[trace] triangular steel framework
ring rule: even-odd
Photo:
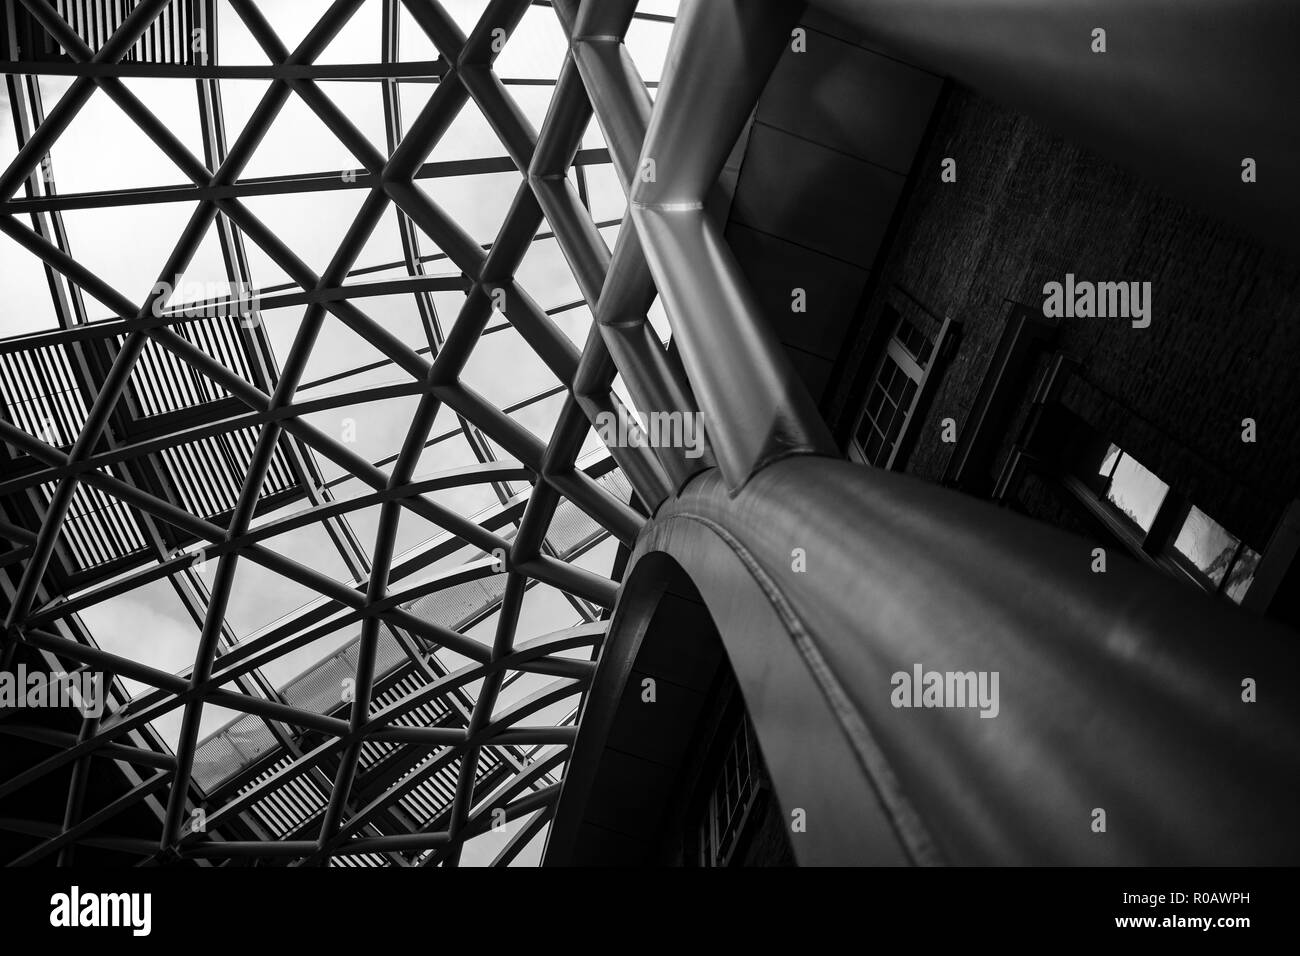
[[[154,689],[91,721],[49,759],[0,783],[0,799],[70,765],[73,769],[62,826],[9,824],[40,840],[19,862],[32,863],[81,844],[121,850],[148,862],[255,860],[315,864],[362,859],[401,865],[455,864],[466,841],[503,821],[526,820],[495,858],[506,864],[547,824],[574,723],[528,727],[528,715],[583,694],[617,583],[579,568],[545,546],[549,529],[564,498],[625,546],[633,543],[646,513],[711,460],[635,441],[608,449],[633,494],[625,500],[575,462],[596,416],[614,414],[635,434],[639,425],[611,388],[620,370],[638,407],[690,412],[697,408],[676,351],[665,349],[645,319],[656,290],[634,232],[626,228],[613,257],[568,172],[592,158],[580,147],[597,89],[597,113],[623,188],[630,190],[652,107],[621,40],[635,14],[635,2],[558,0],[552,5],[571,42],[544,125],[536,133],[493,68],[493,60],[530,6],[529,0],[492,0],[468,37],[436,0],[401,0],[441,56],[431,64],[400,63],[396,57],[397,0],[383,0],[385,62],[362,71],[385,80],[385,103],[396,97],[391,80],[420,68],[437,73],[437,89],[404,134],[390,111],[386,152],[370,142],[317,85],[340,72],[314,63],[364,0],[335,0],[292,52],[284,46],[254,0],[231,0],[231,6],[269,58],[268,87],[244,129],[227,145],[214,93],[208,93],[207,158],[196,157],[121,81],[132,74],[216,79],[222,65],[122,62],[169,0],[141,0],[96,52],[47,0],[22,0],[25,8],[72,60],[73,83],[50,113],[34,124],[0,180],[0,230],[42,260],[54,281],[99,300],[116,318],[90,326],[74,321],[27,344],[65,347],[117,335],[119,344],[76,433],[61,442],[0,419],[0,433],[24,468],[2,483],[6,495],[52,487],[38,528],[2,527],[22,575],[6,591],[5,661],[20,652],[145,683]],[[130,190],[115,196],[60,196],[38,182],[49,150],[96,89],[103,90],[193,183],[180,191],[197,204],[160,274],[160,283],[182,274],[214,224],[238,264],[243,241],[252,241],[287,273],[307,310],[278,372],[241,376],[184,332],[185,316],[164,310],[164,291],[134,302],[76,260],[44,225],[71,207],[164,201],[161,189]],[[116,445],[104,439],[146,349],[159,347],[247,408],[204,433],[252,428],[257,436],[224,524],[191,512],[170,496],[132,481],[130,466],[181,436]],[[359,624],[354,697],[337,716],[284,702],[256,669],[323,631],[308,629],[287,642],[284,628],[233,647],[224,617],[239,563],[252,562],[316,591],[338,614],[335,625]],[[380,352],[410,380],[363,397],[419,396],[406,439],[387,472],[307,421],[306,414],[342,403],[295,401],[317,335],[330,314]],[[187,573],[196,553],[216,566],[200,597],[202,628],[192,669],[175,675],[99,649],[75,625],[74,612],[140,582]],[[149,523],[203,543],[198,551],[165,555],[137,576],[97,584],[67,602],[45,583],[77,494],[88,490],[125,504]],[[427,158],[462,107],[471,102],[483,113],[523,181],[494,242],[481,247],[416,185],[415,179],[441,173]],[[563,406],[546,444],[460,379],[496,308],[562,384]],[[257,716],[274,728],[285,760],[214,806],[195,782],[195,758],[205,703]],[[408,276],[392,288],[418,294],[431,348],[416,350],[362,311],[345,280],[389,204],[397,207]],[[363,165],[353,175],[244,182],[239,176],[291,94],[299,96]],[[359,211],[323,273],[317,276],[243,201],[263,191],[365,189]],[[381,511],[373,551],[353,587],[285,557],[263,543],[275,535],[370,505]],[[514,276],[546,217],[596,321],[579,351]],[[268,525],[254,526],[272,465],[284,455],[304,474],[311,454],[330,460],[371,490],[344,503],[310,495],[308,508]],[[483,556],[414,589],[396,590],[395,539],[403,512],[428,520]],[[502,576],[496,634],[490,644],[410,611],[411,601],[446,588]],[[230,839],[256,803],[308,779],[328,793],[314,832],[292,838]],[[416,482],[413,472],[443,405],[454,411],[468,441],[490,439],[520,464],[493,462]],[[442,647],[470,661],[447,674],[424,670],[417,688],[375,705],[380,640],[391,633],[411,655]],[[532,581],[551,585],[592,610],[588,623],[524,643],[514,640],[523,596]],[[517,533],[503,536],[501,522],[466,518],[429,497],[441,488],[514,481],[531,483],[531,494],[514,502]],[[444,336],[422,295],[442,281],[425,275],[418,234],[429,236],[460,273],[465,303]],[[422,780],[456,766],[451,804],[429,825],[415,826],[392,806]],[[381,795],[360,806],[354,798],[366,748],[379,745],[416,754]],[[114,804],[83,816],[85,774],[102,757],[132,767],[135,786]],[[104,836],[118,813],[145,800],[160,809],[157,840]],[[494,716],[499,689],[510,671],[554,676],[554,683]],[[178,707],[184,712],[177,752],[147,745],[149,722]],[[464,711],[458,725],[421,726],[420,707],[454,699]],[[0,729],[53,743],[54,738],[6,720]],[[481,757],[489,748],[509,752],[486,776]],[[619,70],[618,83],[590,75],[603,69]],[[199,806],[205,824],[190,826]]]

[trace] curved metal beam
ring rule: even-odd
[[[1093,574],[1091,543],[961,495],[899,475],[811,456],[769,464],[733,498],[719,473],[703,474],[655,517],[638,544],[582,722],[547,853],[557,863],[571,852],[593,765],[674,562],[689,576],[716,624],[744,697],[783,808],[807,810],[807,832],[791,836],[796,856],[804,863],[946,862],[955,864],[1248,865],[1294,862],[1300,849],[1293,813],[1300,798],[1300,703],[1288,690],[1300,679],[1293,634],[1249,613],[1214,601],[1133,562],[1112,555],[1107,574]],[[922,671],[1000,674],[997,716],[984,720],[974,708],[896,707],[896,674],[911,675]],[[1249,677],[1274,689],[1245,704],[1241,682]],[[1106,811],[1107,832],[1091,828],[1098,807]],[[807,572],[791,559],[795,547],[806,554]]]

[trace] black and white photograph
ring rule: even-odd
[[[870,916],[873,929],[977,921],[988,941],[1028,939],[1038,919],[1066,936],[1240,945],[1284,931],[1300,852],[1300,3],[1271,0],[0,0],[0,898],[7,928],[64,942],[231,939],[342,946],[347,920],[392,921],[395,942],[429,919],[492,929],[501,902],[532,919],[563,910],[635,914],[662,943],[689,931],[688,908],[750,925],[851,894],[834,919]],[[332,874],[336,870],[473,869],[468,874]],[[672,875],[667,869],[764,869],[769,875]]]

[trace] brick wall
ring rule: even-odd
[[[963,423],[1013,300],[1041,309],[1043,284],[1072,272],[1079,280],[1152,282],[1153,318],[1149,329],[1134,329],[1125,318],[1062,318],[1058,347],[1082,360],[1082,379],[1068,388],[1065,402],[1234,533],[1261,549],[1287,503],[1300,492],[1300,265],[1164,195],[1153,185],[1024,118],[959,87],[944,102],[898,230],[828,408],[832,422],[846,428],[870,361],[865,345],[891,284],[901,284],[931,309],[963,322],[963,341],[936,392],[906,469],[924,478],[938,479],[952,447],[941,443],[939,421],[950,416]],[[1256,418],[1259,440],[1253,445],[1241,442],[1241,420]],[[940,182],[942,158],[957,159],[957,183]]]

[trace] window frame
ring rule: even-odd
[[[1077,465],[1061,476],[1062,485],[1078,500],[1134,555],[1181,580],[1185,581],[1212,595],[1242,606],[1254,585],[1253,574],[1251,584],[1238,600],[1227,594],[1226,586],[1245,548],[1260,556],[1256,571],[1263,560],[1263,554],[1201,509],[1197,509],[1238,543],[1221,580],[1216,583],[1175,547],[1175,542],[1194,504],[1115,442],[1106,442],[1109,446],[1103,457],[1115,449],[1114,461],[1107,472],[1096,472],[1100,482],[1091,481],[1077,473]],[[1125,455],[1166,486],[1166,491],[1148,529],[1144,529],[1108,497],[1115,473]]]
[[[940,364],[955,324],[948,316],[941,319],[938,332],[932,337],[904,310],[890,302],[885,306],[897,315],[884,348],[873,365],[864,401],[855,416],[848,442],[848,458],[861,464],[892,470],[901,465],[900,455],[917,420],[917,413],[937,378],[934,373]],[[913,386],[905,408],[900,404],[894,404],[887,387],[882,384],[882,378],[891,361]],[[868,411],[877,389],[884,391],[884,400],[893,404],[894,411],[884,429]],[[928,345],[924,359],[914,354],[901,337],[905,326],[922,336]],[[864,424],[880,437],[881,447],[874,455],[868,453],[865,442],[859,440]],[[900,413],[903,417],[896,430],[892,425]],[[881,461],[880,454],[887,446],[889,454]],[[893,439],[889,438],[889,431],[895,431]]]
[[[741,844],[741,838],[750,824],[754,809],[767,786],[761,767],[761,757],[752,725],[747,714],[742,713],[736,729],[731,737],[704,807],[704,815],[699,824],[697,846],[699,867],[722,868],[730,866],[736,850]],[[728,813],[723,821],[718,798],[731,795],[731,783],[738,800],[726,800]],[[746,774],[741,778],[739,757],[743,752]],[[734,769],[735,781],[727,779]]]

